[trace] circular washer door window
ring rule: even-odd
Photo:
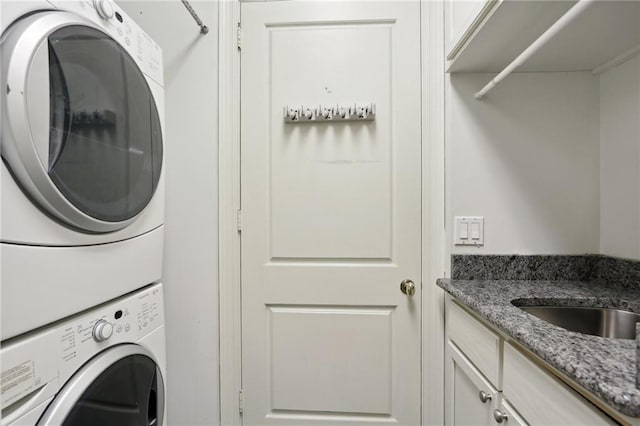
[[[51,12],[34,15],[12,31],[3,46],[3,58],[9,56],[6,112],[10,129],[2,134],[3,156],[22,187],[48,212],[72,227],[91,232],[108,232],[123,228],[134,220],[152,199],[159,182],[162,164],[163,146],[161,126],[154,96],[145,77],[134,60],[120,44],[92,24],[65,12]],[[31,58],[24,64],[24,45],[31,41]],[[11,71],[25,69],[22,79]]]
[[[114,425],[141,426],[162,426],[164,413],[164,383],[160,369],[147,349],[136,344],[124,344],[107,349],[89,361],[68,380],[44,412],[36,425],[89,426],[110,426]]]

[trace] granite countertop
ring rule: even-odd
[[[640,391],[636,387],[636,340],[605,338],[567,331],[526,313],[512,304],[515,299],[520,306],[533,305],[584,306],[620,308],[640,313],[640,288],[616,287],[604,281],[521,280],[480,280],[438,279],[437,284],[480,316],[564,374],[609,405],[621,413],[633,417],[640,417]]]

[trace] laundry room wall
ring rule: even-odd
[[[636,57],[600,75],[600,96],[601,176],[601,254],[634,259],[640,259],[640,57]]]
[[[451,74],[448,90],[447,182],[448,200],[447,218],[448,240],[452,253],[503,254],[579,254],[599,252],[600,200],[599,152],[600,148],[599,121],[599,79],[590,72],[513,73],[482,100],[475,100],[474,94],[493,78],[494,74]],[[454,216],[484,216],[484,247],[452,246]]]
[[[119,1],[118,4],[163,48],[166,93],[165,102],[166,135],[165,146],[166,197],[164,282],[165,286],[168,375],[168,421],[168,425],[210,425],[219,423],[217,236],[217,83],[217,1],[191,1],[192,6],[211,31],[206,35],[200,35],[198,27],[181,2],[176,1]]]

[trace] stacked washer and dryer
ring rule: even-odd
[[[161,277],[162,269],[164,202],[163,157],[163,74],[161,49],[111,0],[2,1],[0,50],[1,62],[1,174],[0,178],[1,342],[0,352],[2,425],[162,425],[164,417],[165,333]]]

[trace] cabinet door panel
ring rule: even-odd
[[[498,396],[496,389],[492,386],[454,344],[448,342],[446,351],[447,357],[445,388],[445,424],[454,426],[469,425],[477,426],[494,424],[492,417]],[[490,398],[483,402],[480,397],[481,391],[486,393]]]

